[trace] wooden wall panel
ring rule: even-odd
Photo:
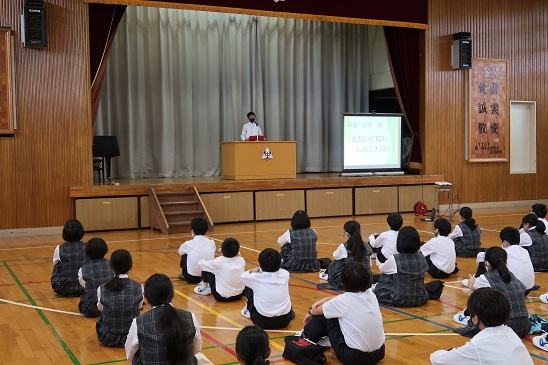
[[[495,2],[488,0],[465,0],[459,1],[429,0],[429,29],[425,31],[424,46],[424,61],[421,114],[421,143],[423,150],[425,174],[443,174],[446,180],[453,183],[462,203],[539,199],[548,197],[548,191],[545,187],[548,176],[548,171],[545,167],[548,163],[548,129],[546,125],[548,118],[548,105],[544,102],[547,98],[546,77],[548,73],[548,33],[544,30],[548,20],[548,3],[544,0],[500,0]],[[468,163],[465,159],[465,122],[467,70],[451,70],[451,43],[453,34],[462,31],[471,32],[474,58],[508,59],[508,100],[537,100],[537,174],[510,175],[510,163]]]
[[[69,196],[69,186],[92,186],[91,152],[92,135],[90,103],[88,19],[87,6],[83,1],[67,0],[49,0],[45,2],[46,16],[47,47],[38,49],[24,48],[21,41],[20,20],[24,4],[23,0],[0,1],[0,26],[12,28],[14,36],[14,66],[15,70],[17,129],[14,137],[0,137],[0,209],[1,213],[0,229],[59,226],[74,215]]]

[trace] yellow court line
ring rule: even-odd
[[[177,290],[174,290],[175,293],[193,303],[204,309],[209,312],[219,317],[232,324],[241,329],[243,326],[237,322],[225,316],[211,308],[207,306]],[[284,347],[281,346],[276,343],[271,341],[271,344],[278,349],[283,351]]]

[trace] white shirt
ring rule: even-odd
[[[348,252],[344,244],[340,244],[337,248],[333,253],[333,256],[334,260],[340,260],[348,257]]]
[[[547,230],[548,230],[548,221],[544,218],[538,218],[538,220],[543,222],[544,223]]]
[[[97,297],[98,299],[97,306],[100,311],[103,311],[103,306],[101,302],[101,287],[100,285],[97,289]],[[140,303],[139,306],[140,309],[143,308],[144,300],[144,288],[142,284],[141,283],[143,299],[142,299]],[[130,277],[126,274],[121,274],[117,276],[120,278],[128,278]]]
[[[209,260],[213,260],[215,257],[215,253],[216,247],[214,241],[203,235],[197,235],[191,240],[187,241],[180,246],[178,252],[180,256],[187,254],[187,270],[190,275],[195,276],[201,276],[202,269],[198,263],[200,259]]]
[[[380,233],[376,239],[373,235],[369,236],[369,243],[373,248],[377,248],[382,247],[381,252],[387,259],[392,255],[397,253],[397,241],[398,231],[391,230]]]
[[[240,279],[240,275],[244,272],[245,266],[245,261],[241,256],[237,255],[237,256],[230,258],[223,256],[218,257],[213,260],[207,260],[201,259],[198,263],[203,271],[212,272],[215,276],[215,289],[223,297],[227,298],[241,294],[245,287]]]
[[[530,246],[533,244],[532,239],[530,235],[522,228],[519,230],[520,234],[520,241],[519,245],[523,247]]]
[[[447,237],[453,240],[458,237],[462,237],[463,235],[462,231],[459,225],[456,225],[453,230]]]
[[[244,124],[241,135],[241,140],[244,141],[250,137],[251,136],[263,136],[260,126],[254,123],[249,122],[245,124]]]
[[[431,239],[423,245],[420,249],[424,256],[430,256],[430,259],[435,266],[440,270],[450,275],[455,269],[456,257],[455,246],[453,240],[445,236],[438,236]]]
[[[364,352],[371,352],[380,348],[383,344],[385,340],[382,317],[377,299],[372,290],[368,289],[367,291],[354,293],[348,292],[339,295],[329,300],[322,305],[324,316],[329,319],[338,318],[341,330],[344,337],[344,341],[350,348],[357,349]]]
[[[395,261],[394,255],[392,255],[383,263],[382,263],[378,266],[381,273],[389,275],[398,273],[397,272],[397,268],[396,259]]]
[[[528,365],[533,364],[531,357],[523,343],[513,330],[505,325],[494,327],[488,327],[482,330],[469,341],[461,347],[455,348],[449,351],[443,350],[436,351],[430,355],[430,360],[433,365],[511,365],[517,364],[522,365]]]
[[[55,264],[60,261],[60,249],[59,245],[55,248],[53,256],[53,263]]]
[[[137,329],[136,319],[134,318],[130,327],[128,335],[125,344],[125,349],[127,360],[131,362],[133,359],[135,354],[139,349],[139,342],[138,338]],[[202,341],[199,324],[193,312],[191,312],[193,322],[196,332],[193,342],[193,355],[201,351],[202,345]]]
[[[254,306],[260,314],[266,317],[272,317],[284,315],[290,312],[291,308],[291,302],[289,294],[289,289],[288,285],[290,276],[288,271],[281,269],[276,272],[266,272],[260,271],[257,273],[251,273],[247,270],[241,274],[240,278],[244,285],[252,289],[254,293],[253,298]]]

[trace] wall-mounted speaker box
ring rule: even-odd
[[[470,69],[472,66],[472,43],[471,36],[469,32],[462,32],[453,34],[453,39],[451,51],[451,64],[453,69]]]
[[[25,47],[46,47],[46,17],[44,5],[42,0],[27,0],[24,9],[21,21],[22,27],[22,40]]]

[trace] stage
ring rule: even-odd
[[[312,217],[350,216],[394,212],[411,212],[418,201],[424,202],[429,208],[433,207],[435,194],[435,182],[444,180],[444,175],[359,176],[342,177],[337,173],[301,173],[294,179],[248,180],[228,180],[219,176],[211,177],[152,178],[144,179],[114,179],[113,183],[119,185],[105,184],[84,187],[78,186],[71,187],[69,195],[74,207],[74,217],[86,223],[86,230],[133,229],[149,227],[149,192],[153,189],[158,193],[181,192],[196,188],[214,223],[221,223],[289,219],[296,210],[303,209]]]

